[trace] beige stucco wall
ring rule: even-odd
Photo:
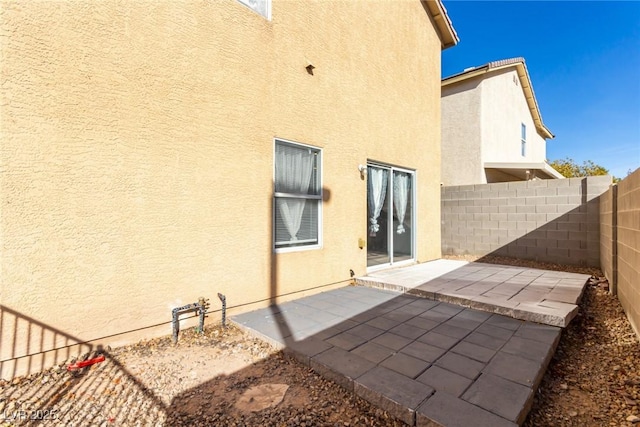
[[[482,82],[482,162],[503,162],[507,163],[516,162],[544,162],[546,158],[546,140],[538,134],[515,68],[487,72]],[[526,156],[521,155],[521,123],[526,124]]]
[[[467,185],[487,183],[487,173],[491,173],[496,180],[520,180],[501,171],[490,171],[485,174],[484,163],[537,163],[544,162],[546,158],[546,140],[538,134],[515,68],[492,71],[442,87],[442,181],[445,186]],[[521,155],[521,123],[526,124],[527,134],[527,143],[526,156]]]
[[[417,258],[424,261],[440,257],[439,166],[440,108],[440,41],[421,1],[274,1],[271,22],[233,0],[175,2],[166,0],[154,2],[86,1],[32,2],[2,2],[1,47],[0,251],[0,369],[2,378],[40,369],[90,347],[73,347],[76,342],[117,345],[170,332],[171,309],[207,296],[218,309],[217,292],[226,294],[228,306],[245,304],[300,290],[349,279],[349,268],[362,275],[366,270],[366,249],[358,248],[358,238],[366,239],[366,181],[361,180],[357,167],[371,159],[417,170],[418,229]],[[273,154],[274,136],[323,148],[323,249],[274,255],[271,242]],[[310,62],[316,67],[312,77],[304,68]],[[242,306],[244,311],[260,304]]]
[[[441,159],[442,177],[443,186],[463,185],[483,182],[484,177],[481,154],[482,150],[481,134],[482,96],[482,88],[480,79],[471,79],[443,87],[441,103],[442,113],[442,155]]]

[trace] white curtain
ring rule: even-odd
[[[312,151],[308,149],[304,149],[280,146],[276,151],[276,155],[275,170],[276,174],[275,180],[276,186],[275,191],[283,193],[304,194],[308,193],[310,183],[313,170],[313,166],[314,156]],[[277,206],[282,217],[285,225],[291,237],[290,241],[296,241],[304,210],[306,201],[305,199],[282,198],[276,198]]]
[[[393,186],[393,198],[397,219],[398,219],[397,234],[402,234],[405,232],[404,221],[406,213],[408,197],[410,188],[410,179],[409,174],[397,172],[399,173],[394,173]]]
[[[386,196],[388,177],[388,170],[383,169],[368,167],[368,202],[370,218],[369,236],[375,237],[379,229],[378,219],[382,210]]]
[[[268,11],[269,7],[268,6],[267,0],[239,0],[243,3],[258,13],[259,13],[265,17],[268,17]]]

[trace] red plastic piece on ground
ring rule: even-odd
[[[83,368],[84,367],[88,366],[101,362],[105,360],[105,357],[102,355],[97,357],[83,361],[74,363],[67,366],[67,370],[69,371]]]

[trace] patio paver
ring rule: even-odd
[[[577,304],[580,299],[589,276],[580,274],[529,268],[450,260],[438,260],[406,267],[375,272],[365,276],[356,278],[356,284],[411,294],[438,301],[448,302],[482,311],[499,314],[519,319],[556,326],[566,327],[577,313]]]
[[[410,425],[477,426],[516,426],[525,419],[540,381],[559,341],[561,328],[541,325],[457,306],[444,302],[428,301],[416,296],[361,286],[349,286],[232,317],[232,321],[244,329],[272,343],[324,376],[381,408]],[[321,330],[311,335],[298,321],[303,318],[311,319],[320,324]],[[339,302],[341,307],[358,307],[350,311],[334,310],[332,316],[320,316],[328,311],[325,302]],[[487,396],[502,396],[499,401]]]

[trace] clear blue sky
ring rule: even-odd
[[[557,136],[547,142],[547,158],[551,160],[569,157],[580,163],[588,159],[608,169],[613,176],[624,177],[629,169],[634,170],[640,167],[640,1],[477,1],[443,0],[445,7],[461,40],[459,44],[444,51],[442,55],[442,73],[444,77],[460,72],[469,67],[482,65],[492,61],[521,56],[525,59],[544,124]]]

